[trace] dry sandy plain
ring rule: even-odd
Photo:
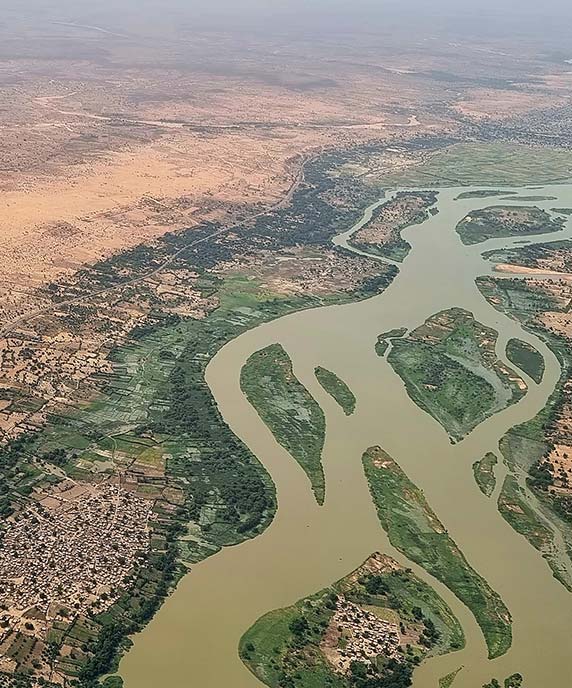
[[[425,134],[462,136],[467,126],[487,118],[563,106],[569,76],[564,68],[544,63],[542,75],[535,46],[510,53],[510,46],[444,42],[433,54],[422,36],[339,36],[339,43],[302,35],[293,39],[256,33],[202,32],[166,24],[152,27],[144,18],[122,18],[128,29],[105,15],[96,20],[36,15],[13,11],[0,30],[0,209],[2,220],[2,250],[0,254],[0,283],[11,313],[25,310],[35,287],[107,255],[208,218],[227,220],[277,202],[294,182],[303,158],[327,147],[342,147],[365,141],[395,141]],[[528,71],[535,76],[515,90],[511,80]],[[498,83],[487,87],[493,67]]]

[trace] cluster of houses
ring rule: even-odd
[[[393,658],[399,660],[401,655],[397,652],[401,641],[399,626],[395,623],[382,619],[374,613],[365,610],[340,595],[337,600],[337,606],[335,614],[331,622],[331,626],[337,629],[343,641],[337,649],[337,655],[335,659],[336,669],[343,673],[347,673],[353,661],[374,663],[379,655],[389,659]]]
[[[12,519],[0,543],[0,641],[7,632],[17,630],[44,638],[54,619],[71,619],[74,615],[103,612],[118,598],[124,580],[137,563],[141,563],[149,547],[148,521],[153,503],[127,491],[115,482],[93,485],[64,480],[38,503],[32,505]]]

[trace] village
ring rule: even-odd
[[[65,479],[48,492],[36,494],[36,503],[10,519],[0,545],[0,645],[8,633],[17,631],[45,639],[54,620],[70,620],[75,616],[99,613],[110,607],[120,594],[125,578],[136,565],[142,562],[149,548],[148,522],[153,503],[126,490],[115,480],[95,485]]]
[[[399,628],[396,623],[384,620],[372,612],[365,610],[342,596],[338,596],[336,611],[330,623],[330,627],[337,629],[341,642],[334,653],[328,653],[328,657],[337,671],[347,674],[353,661],[375,663],[379,656],[389,659],[401,660],[398,650],[401,642]]]

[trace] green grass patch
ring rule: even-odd
[[[350,415],[354,412],[356,404],[356,398],[346,383],[334,373],[322,367],[315,367],[315,376],[321,385],[335,400],[343,410],[346,415]]]
[[[391,544],[447,586],[473,613],[485,637],[490,659],[506,654],[512,643],[512,631],[510,614],[500,597],[478,573],[471,567],[458,547],[430,507],[422,493],[409,479],[393,459],[379,447],[372,447],[364,454],[363,461],[365,472],[381,524],[388,534]]]
[[[290,358],[278,343],[255,353],[248,359],[241,372],[241,389],[280,444],[288,451],[304,470],[309,478],[318,503],[323,504],[325,492],[324,478],[321,457],[325,436],[325,419],[322,409],[306,389],[294,375]]]
[[[507,342],[506,354],[509,360],[515,365],[526,373],[538,384],[542,381],[545,368],[544,358],[533,346],[519,339],[513,338]]]
[[[572,152],[553,148],[530,147],[525,145],[502,143],[459,143],[434,153],[422,164],[414,168],[388,174],[384,179],[385,185],[398,186],[456,185],[497,186],[515,186],[538,185],[567,180],[572,176]]]

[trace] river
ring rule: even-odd
[[[263,614],[324,588],[361,564],[373,551],[385,551],[426,579],[452,607],[465,629],[467,644],[463,651],[426,661],[414,674],[414,688],[437,688],[439,678],[463,664],[457,683],[460,688],[479,688],[494,675],[501,679],[517,671],[524,675],[526,688],[568,685],[572,620],[572,595],[554,579],[544,559],[503,520],[496,507],[496,494],[489,500],[477,489],[471,465],[488,451],[497,451],[499,440],[509,428],[532,417],[543,407],[561,372],[556,358],[543,342],[488,304],[475,286],[475,277],[491,273],[492,265],[481,258],[482,251],[514,245],[515,239],[490,240],[476,246],[464,246],[453,228],[469,211],[495,203],[489,199],[454,200],[466,187],[439,189],[438,214],[402,233],[413,247],[395,280],[382,294],[365,301],[298,312],[250,330],[224,346],[210,362],[205,376],[226,422],[264,464],[277,487],[278,510],[272,525],[258,538],[224,550],[193,567],[145,630],[140,633],[119,667],[127,688],[261,688],[260,682],[244,667],[236,651],[242,633]],[[457,306],[471,311],[477,320],[500,332],[496,351],[503,361],[506,340],[516,336],[534,345],[545,357],[546,373],[540,386],[529,381],[529,392],[516,404],[487,419],[460,443],[452,445],[442,427],[410,400],[398,375],[373,351],[378,333],[400,327],[414,328],[435,312]],[[471,613],[443,585],[391,547],[377,517],[362,470],[361,455],[368,446],[381,445],[424,492],[430,504],[474,568],[499,592],[513,616],[513,646],[505,656],[489,662],[484,639]],[[322,508],[316,504],[306,475],[285,450],[281,448],[240,391],[239,375],[243,364],[253,352],[279,341],[292,358],[295,373],[319,402],[326,415],[327,433],[323,456],[327,500]],[[316,365],[327,367],[347,382],[357,398],[356,412],[348,418],[317,382],[313,372]],[[558,201],[535,202],[539,207],[572,206],[572,185],[555,185],[535,189],[534,194],[558,197]],[[563,232],[547,235],[551,241],[572,236],[571,222]],[[342,246],[356,227],[334,239]],[[527,238],[534,243],[548,240],[546,234]],[[517,196],[503,204],[520,203]]]

